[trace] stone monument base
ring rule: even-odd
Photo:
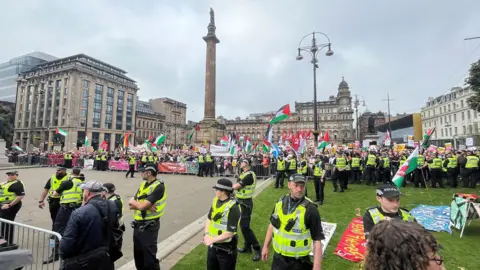
[[[195,137],[194,143],[199,144],[206,142],[212,144],[218,144],[223,136],[226,134],[225,126],[220,124],[217,120],[213,119],[204,119],[199,122],[200,129],[197,133]]]
[[[378,143],[376,144],[379,145],[379,135],[375,134],[367,134],[366,136],[365,134],[364,140],[369,140],[373,142],[373,141]]]
[[[4,140],[2,139],[0,139],[0,167],[11,167],[15,165],[13,163],[8,163],[8,159],[5,155],[5,150],[6,144]]]

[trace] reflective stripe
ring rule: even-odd
[[[67,180],[70,178],[70,174],[68,173],[66,173],[66,174],[63,178],[59,179],[57,179],[56,174],[53,174],[50,179],[50,184],[49,197],[54,198],[59,198],[62,196],[58,195],[53,195],[53,192],[57,190],[62,182]]]
[[[272,242],[275,250],[279,250],[290,253],[301,253],[306,252],[310,253],[311,250],[312,252],[312,246],[290,247],[292,246],[283,246],[279,243],[276,242],[275,237]],[[283,255],[286,256],[288,255]]]
[[[344,168],[346,166],[346,162],[345,158],[341,157],[340,157],[336,159],[336,167],[339,168]]]
[[[72,179],[71,178],[72,186],[70,189],[66,190],[61,193],[60,202],[62,204],[76,203],[80,204],[81,203],[83,198],[82,199],[83,192],[79,186],[82,182],[80,179],[76,178]]]
[[[385,216],[382,214],[380,212],[377,208],[367,210],[369,211],[371,216],[374,223],[375,224],[376,224],[385,219]],[[408,212],[401,209],[398,210],[400,211],[402,218],[402,220],[409,222],[413,222],[414,221],[414,217],[409,214]]]
[[[13,192],[10,192],[9,190],[10,186],[17,182],[20,182],[22,185],[23,187],[23,182],[22,182],[19,180],[14,180],[16,181],[5,182],[7,183],[2,183],[0,186],[0,203],[9,203],[16,199],[17,195]]]
[[[231,200],[225,203],[220,207],[218,208],[216,207],[218,200],[218,198],[214,198],[213,202],[212,203],[212,210],[211,215],[212,219],[210,223],[208,234],[213,237],[221,235],[223,232],[227,231],[228,217],[231,208],[237,203],[235,200]],[[214,221],[213,217],[220,213],[222,214],[221,219]],[[231,239],[233,238],[229,238],[225,240],[218,243],[227,243],[233,240]],[[233,234],[236,235],[236,232]],[[240,218],[239,221],[237,222],[240,222]]]
[[[311,235],[309,231],[302,234],[290,234],[284,233],[281,231],[275,228],[273,228],[273,232],[283,238],[287,238],[285,239],[296,241],[301,240],[305,240],[311,237]]]
[[[146,188],[145,187],[146,182],[142,183],[136,195],[136,199],[142,196],[144,198],[136,201],[140,202],[145,201],[146,197],[150,195],[155,189],[159,184],[164,184],[164,195],[161,199],[156,201],[154,204],[156,207],[156,211],[154,212],[149,209],[143,211],[137,210],[134,211],[134,220],[150,220],[159,218],[163,216],[166,202],[167,192],[167,188],[163,181],[157,179],[156,181]]]
[[[255,173],[251,171],[246,171],[248,172],[243,172],[240,174],[239,181],[243,180],[247,175],[251,174],[253,178],[253,183],[252,185],[248,185],[238,190],[236,194],[236,197],[240,199],[249,199],[253,197],[256,186],[256,177]]]

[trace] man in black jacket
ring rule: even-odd
[[[80,186],[83,191],[84,206],[76,210],[72,213],[65,230],[64,235],[60,242],[60,256],[64,261],[61,269],[76,270],[76,269],[95,270],[107,270],[114,269],[114,265],[110,257],[110,246],[112,235],[112,228],[118,228],[119,224],[118,219],[120,215],[114,202],[105,200],[102,195],[103,190],[103,185],[100,181],[90,180]],[[107,221],[105,223],[104,216]]]

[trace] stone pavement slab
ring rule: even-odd
[[[212,188],[219,178],[206,178],[184,175],[172,175],[162,174],[158,176],[164,180],[167,186],[167,199],[166,212],[161,221],[161,226],[158,240],[159,243],[173,235],[179,230],[187,226],[205,215],[214,195]],[[24,182],[26,190],[26,196],[23,201],[23,205],[15,221],[50,230],[52,225],[48,211],[48,206],[43,209],[38,209],[38,202],[40,195],[47,180],[55,172],[55,168],[40,168],[24,169],[16,168],[19,172],[19,178]],[[90,170],[85,170],[86,180],[98,180],[104,182],[110,182],[115,184],[118,194],[120,194],[126,203],[136,192],[142,181],[139,174],[135,174],[137,178],[125,178],[125,172],[101,172]],[[123,249],[124,257],[116,262],[116,269],[133,259],[133,231],[129,225],[133,218],[133,214],[127,207],[125,211],[125,223],[127,227],[124,237]]]

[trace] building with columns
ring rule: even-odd
[[[158,136],[165,133],[166,123],[165,125],[166,116],[153,110],[151,103],[149,102],[137,100],[136,109],[136,125],[135,129],[136,133],[135,140],[136,144],[143,144],[144,142],[152,137],[155,139]]]
[[[108,149],[112,150],[122,143],[122,138],[127,131],[135,133],[136,104],[138,87],[133,79],[126,76],[127,72],[111,65],[84,54],[78,54],[38,65],[30,70],[19,75],[17,88],[14,141],[24,149],[31,150],[34,146],[45,150],[50,144],[61,145],[66,150],[71,150],[83,145],[86,133],[92,146],[96,149],[104,140],[109,145]],[[65,137],[54,133],[58,127],[69,134]]]
[[[343,78],[339,85],[336,97],[331,95],[327,101],[317,101],[318,123],[319,131],[324,132],[328,130],[332,141],[339,142],[351,142],[355,136],[353,126],[353,115],[352,100],[348,84]],[[275,142],[279,140],[283,131],[296,133],[298,131],[307,130],[314,130],[314,123],[313,118],[314,106],[314,102],[295,102],[295,112],[292,112],[292,116],[286,120],[274,125],[273,130],[273,139]],[[252,114],[245,119],[237,118],[233,120],[226,120],[227,131],[234,130],[243,135],[247,135],[253,138],[263,138],[268,124],[275,112],[268,112],[266,113]]]
[[[161,98],[151,99],[149,101],[153,110],[165,116],[165,126],[164,133],[166,136],[165,144],[174,144],[176,145],[185,144],[188,134],[188,129],[186,117],[187,105],[184,103],[165,97]]]

